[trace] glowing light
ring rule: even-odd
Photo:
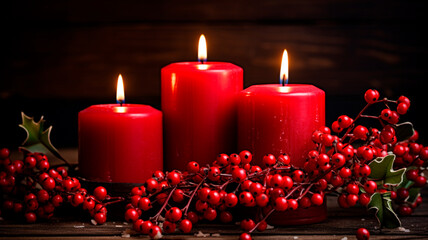
[[[205,36],[202,34],[199,39],[198,50],[198,60],[202,63],[207,61],[207,46]]]
[[[282,60],[280,72],[280,84],[284,85],[287,84],[288,84],[289,66],[288,59],[288,53],[286,49],[284,49],[283,56],[282,55]]]
[[[122,75],[120,74],[119,74],[117,83],[117,87],[116,98],[117,102],[121,104],[124,103],[125,99],[124,88]]]

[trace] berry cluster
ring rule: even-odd
[[[251,239],[251,233],[256,230],[263,231],[267,228],[266,220],[275,211],[283,211],[322,205],[326,193],[336,192],[339,196],[337,201],[341,207],[348,208],[357,204],[368,206],[372,194],[390,192],[400,205],[399,212],[403,214],[409,212],[421,202],[420,196],[415,202],[407,203],[410,187],[423,187],[426,183],[426,178],[420,174],[428,158],[428,148],[416,143],[418,136],[417,131],[408,139],[399,139],[396,134],[397,124],[401,115],[406,113],[410,105],[409,99],[403,96],[397,100],[379,99],[379,93],[375,90],[368,90],[364,97],[367,104],[357,116],[353,119],[346,115],[342,115],[332,124],[331,128],[324,126],[313,132],[312,139],[317,147],[307,154],[307,160],[302,168],[293,166],[288,155],[284,153],[278,156],[270,154],[264,156],[260,166],[252,163],[252,155],[248,150],[237,154],[220,154],[211,165],[201,166],[194,161],[188,163],[186,171],[155,172],[152,177],[139,187],[132,189],[129,203],[125,215],[126,220],[133,223],[134,230],[140,233],[148,234],[153,238],[161,237],[162,233],[171,233],[178,229],[186,233],[191,231],[192,225],[203,219],[210,221],[217,219],[226,224],[234,219],[231,211],[235,206],[250,207],[258,207],[259,211],[254,218],[243,219],[240,225],[245,232],[241,235],[241,239]],[[403,167],[409,168],[405,176],[414,183],[406,187],[397,189],[397,185],[378,184],[378,179],[370,179],[371,170],[369,163],[379,157],[384,157],[391,153],[396,154],[397,158],[394,168]],[[357,124],[358,119],[377,119],[380,124],[380,129]],[[375,103],[384,106],[379,115],[367,115],[366,110]],[[365,229],[359,231],[359,235],[369,236],[369,232]]]
[[[359,203],[365,207],[369,203],[371,194],[378,192],[383,193],[390,192],[391,197],[398,206],[398,212],[403,215],[409,215],[423,201],[419,195],[414,202],[409,202],[409,189],[425,187],[427,179],[422,175],[422,171],[426,167],[428,158],[428,148],[416,142],[419,136],[417,130],[407,139],[397,139],[396,131],[400,116],[406,114],[410,106],[410,100],[404,96],[399,97],[398,100],[379,99],[378,91],[371,89],[366,91],[364,98],[367,103],[366,107],[353,119],[346,115],[339,116],[337,120],[332,123],[331,130],[338,135],[332,135],[327,127],[314,132],[313,139],[318,145],[318,150],[310,154],[308,164],[304,167],[308,172],[321,169],[323,171],[331,169],[323,178],[335,188],[344,187],[337,201],[341,207],[347,208]],[[371,170],[368,164],[377,157],[384,157],[392,153],[396,156],[393,169],[406,168],[406,178],[411,181],[407,186],[385,185],[379,184],[367,178],[370,174]],[[356,121],[360,118],[374,119],[380,122],[381,130],[373,127],[369,128],[362,125],[357,125]],[[380,104],[384,106],[378,115],[365,115],[366,110],[374,104]],[[328,160],[319,160],[324,158]],[[325,149],[329,149],[326,153]]]
[[[106,205],[123,200],[120,196],[115,198],[107,195],[107,191],[104,187],[100,186],[95,189],[91,196],[86,189],[81,187],[81,183],[77,178],[69,176],[67,169],[62,166],[54,168],[50,166],[47,156],[41,153],[33,153],[25,152],[23,160],[11,160],[9,149],[4,148],[0,150],[0,179],[1,209],[0,216],[24,218],[26,222],[33,223],[40,219],[50,219],[53,215],[56,208],[61,206],[66,202],[75,207],[79,206],[88,211],[95,221],[94,223],[103,224],[107,218],[107,212]]]
[[[267,228],[266,218],[273,212],[278,211],[295,210],[300,207],[307,208],[314,205],[318,206],[324,204],[324,187],[317,183],[310,183],[304,171],[291,165],[289,156],[285,154],[276,157],[270,153],[263,157],[262,166],[252,165],[252,154],[248,151],[243,151],[238,154],[220,154],[212,164],[204,167],[193,161],[188,163],[186,171],[182,172],[176,170],[169,172],[156,171],[142,186],[134,187],[131,192],[130,202],[125,213],[125,219],[133,224],[133,228],[138,232],[149,235],[153,238],[160,237],[162,233],[171,233],[178,229],[185,233],[190,232],[194,224],[201,220],[213,221],[218,218],[221,222],[228,223],[233,220],[231,209],[239,205],[245,207],[260,207],[261,210],[259,220],[248,218],[241,221],[241,228],[250,233],[256,230],[263,231]],[[155,214],[151,217],[142,213],[151,211]]]

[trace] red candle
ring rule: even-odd
[[[199,62],[187,62],[173,63],[161,69],[161,89],[162,109],[164,116],[165,166],[166,170],[177,169],[184,169],[188,161],[196,160],[202,165],[213,162],[219,153],[231,153],[236,150],[236,102],[238,93],[243,89],[243,69],[233,64],[222,62],[206,62],[206,51],[200,47],[206,46],[202,34],[200,43]]]
[[[283,153],[287,153],[290,157],[294,165],[302,167],[306,159],[306,154],[315,147],[311,139],[312,132],[325,124],[325,93],[320,89],[312,85],[300,84],[286,84],[288,72],[288,64],[286,50],[282,66],[281,75],[282,84],[268,84],[251,86],[240,93],[238,103],[238,146],[239,150],[247,150],[251,151],[257,164],[260,164],[263,156],[270,153],[277,156]]]
[[[256,164],[261,165],[263,156],[270,153],[276,156],[285,153],[289,155],[293,165],[302,167],[306,160],[307,153],[316,147],[311,138],[312,132],[325,124],[325,92],[311,85],[301,84],[284,84],[288,77],[288,61],[283,61],[283,68],[281,71],[280,78],[283,84],[276,84],[254,85],[242,91],[239,96],[238,105],[238,150],[250,150],[253,154],[253,160]],[[325,206],[300,210],[292,212],[287,211],[287,218],[280,214],[275,214],[270,218],[270,222],[277,225],[298,224],[304,224],[323,220],[326,216]],[[287,55],[285,51],[283,60],[287,60]]]
[[[124,96],[120,94],[121,76],[119,76],[118,85],[118,94],[117,98],[120,104],[112,104],[94,105],[81,111],[78,116],[79,128],[79,168],[83,177],[93,181],[132,183],[141,183],[151,176],[154,171],[163,169],[162,126],[162,115],[161,111],[155,109],[150,106],[137,104],[123,104]]]

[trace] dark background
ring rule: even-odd
[[[257,0],[177,1],[112,1],[108,0],[82,1],[21,1],[3,2],[1,18],[2,32],[0,86],[0,146],[17,147],[25,137],[24,131],[18,128],[21,111],[38,119],[43,115],[47,121],[47,125],[53,125],[52,140],[57,147],[77,147],[77,112],[93,104],[115,102],[115,88],[118,73],[123,73],[127,102],[148,104],[160,108],[160,69],[171,62],[196,60],[198,37],[203,32],[207,38],[208,50],[208,60],[233,62],[243,68],[245,87],[255,84],[278,82],[281,56],[284,48],[288,49],[290,60],[290,83],[304,83],[313,84],[326,91],[327,117],[328,125],[341,114],[349,114],[352,118],[364,105],[363,94],[367,88],[377,88],[383,97],[397,98],[401,95],[407,95],[412,102],[409,114],[402,119],[412,121],[420,133],[422,144],[427,141],[428,130],[425,119],[427,102],[426,98],[427,38],[426,16],[427,8],[424,1],[368,1],[320,0],[264,1]]]

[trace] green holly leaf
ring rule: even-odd
[[[67,163],[67,161],[61,156],[59,152],[52,144],[50,140],[50,134],[52,129],[52,125],[44,131],[44,125],[45,121],[42,116],[38,122],[35,122],[33,117],[30,117],[21,112],[22,122],[19,126],[25,130],[27,134],[27,137],[22,144],[21,149],[23,149],[32,152],[39,152],[44,153],[51,152],[53,155]]]
[[[384,157],[379,157],[369,163],[371,169],[371,173],[368,177],[375,181],[380,185],[386,184],[387,185],[396,186],[400,185],[403,181],[406,168],[395,170],[393,168],[394,161],[395,159],[395,155],[388,155]]]
[[[390,197],[390,192],[385,193],[383,194],[379,194],[381,193],[377,192],[372,195],[368,206],[369,210],[374,209],[375,211],[375,215],[378,221],[381,228],[385,227],[386,228],[396,228],[401,226],[401,222],[400,220],[394,211],[392,207],[392,201]]]
[[[395,135],[397,139],[397,142],[399,142],[407,140],[414,135],[415,130],[414,129],[412,123],[408,122],[402,122],[404,123],[397,124],[393,127],[395,127]]]

